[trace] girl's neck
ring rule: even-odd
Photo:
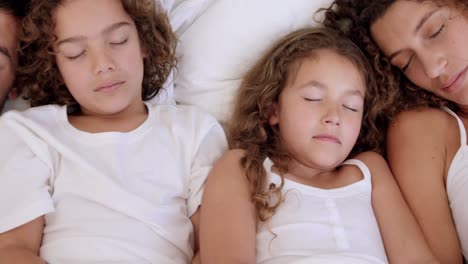
[[[148,116],[148,110],[144,102],[140,104],[135,104],[131,107],[127,108],[123,111],[111,114],[104,114],[92,112],[81,108],[78,112],[68,116],[69,123],[79,130],[90,133],[113,132],[129,132],[135,129],[145,122]]]
[[[309,167],[298,163],[296,162],[292,162],[288,168],[288,172],[285,176],[290,179],[297,182],[304,184],[308,184],[308,182],[313,182],[318,178],[322,178],[320,177],[324,175],[333,174],[336,170],[336,168],[334,168],[326,170],[327,169]]]
[[[288,171],[283,177],[289,180],[305,185],[317,188],[324,189],[334,189],[344,187],[363,179],[363,175],[356,166],[341,166],[329,169],[321,169],[311,168],[300,165],[295,167],[297,168]],[[272,170],[278,174],[278,171]]]

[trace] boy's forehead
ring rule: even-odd
[[[54,29],[56,35],[60,38],[72,37],[69,35],[92,35],[98,33],[111,24],[123,22],[125,21],[131,23],[132,21],[130,17],[126,12],[120,0],[101,0],[97,1],[93,0],[87,0],[71,1],[69,0],[58,6],[54,11],[53,16],[56,27]]]

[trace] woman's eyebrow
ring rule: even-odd
[[[413,34],[416,35],[422,27],[429,19],[431,17],[438,11],[441,9],[434,9],[424,15],[420,20],[416,26],[414,30]],[[395,57],[404,51],[404,49],[401,49],[394,52],[388,56],[389,61],[392,61],[394,57]]]
[[[435,14],[439,9],[435,9],[425,14],[419,22],[415,28],[413,34],[417,34],[418,32],[427,21],[427,20]]]

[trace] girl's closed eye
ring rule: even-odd
[[[348,110],[354,112],[360,112],[363,107],[364,101],[363,103],[363,98],[359,96],[354,95],[352,96],[351,96],[342,102],[342,107],[346,110]]]
[[[313,102],[321,101],[323,99],[319,98],[310,98],[304,97],[305,102],[306,101]]]
[[[350,106],[343,104],[342,106],[347,110],[354,111],[352,112],[357,112],[359,111],[357,107]]]

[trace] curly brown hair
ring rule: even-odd
[[[20,55],[18,71],[18,85],[25,89],[25,96],[30,102],[32,106],[51,104],[79,106],[66,87],[57,66],[53,49],[53,45],[57,38],[54,33],[55,21],[54,23],[53,11],[65,0],[31,0],[30,9],[23,22],[23,31],[20,37]],[[167,16],[160,5],[155,0],[121,0],[124,9],[135,22],[141,44],[147,55],[144,59],[144,75],[142,85],[142,100],[149,100],[158,94],[171,71],[176,65],[175,49],[176,43],[176,37],[169,23]]]
[[[375,21],[384,15],[390,6],[398,0],[335,0],[329,8],[320,10],[319,12],[325,12],[325,18],[323,22],[325,26],[340,31],[359,46],[371,63],[375,71],[377,82],[382,91],[381,92],[384,96],[379,99],[385,114],[381,117],[384,124],[379,128],[385,136],[390,121],[399,112],[420,107],[435,107],[448,106],[456,111],[457,108],[454,103],[450,102],[412,84],[401,71],[401,70],[391,64],[373,40],[370,32],[370,28]],[[455,3],[468,8],[468,0],[413,0],[421,2],[428,1],[433,2],[441,6]]]
[[[286,172],[290,158],[281,146],[278,126],[271,126],[269,122],[273,104],[278,102],[280,94],[289,81],[293,80],[302,61],[315,55],[321,50],[331,50],[351,61],[361,73],[366,82],[365,108],[361,131],[355,146],[349,156],[351,156],[363,151],[370,150],[379,151],[379,143],[382,139],[378,129],[382,108],[378,103],[382,97],[373,76],[372,68],[360,50],[353,42],[330,29],[320,28],[304,28],[291,33],[280,40],[258,60],[256,64],[246,73],[239,88],[233,114],[228,124],[228,137],[230,148],[236,148],[245,150],[245,155],[241,160],[241,165],[246,171],[251,190],[251,198],[256,207],[258,215],[260,221],[265,221],[271,217],[283,199],[281,191],[283,184],[277,186],[273,184],[267,186],[268,180],[263,164],[264,160],[268,157],[272,160],[282,176]]]

